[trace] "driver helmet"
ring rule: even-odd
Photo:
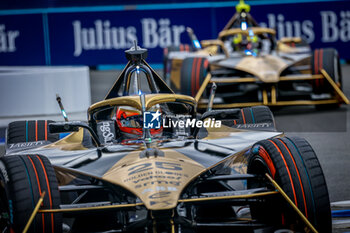
[[[232,43],[234,50],[244,50],[246,49],[251,50],[256,48],[259,41],[259,39],[256,35],[249,33],[250,35],[247,36],[240,33],[239,33],[232,38]]]
[[[121,106],[117,108],[116,115],[116,122],[119,129],[119,131],[122,137],[122,139],[137,139],[141,137],[142,137],[143,131],[143,119],[142,112],[139,110],[135,108],[128,106]],[[161,136],[163,131],[162,125],[161,123],[161,127],[158,129],[150,129],[150,132],[153,137],[157,137]],[[157,106],[153,106],[152,108],[147,111],[155,112],[157,111],[161,112],[159,107]]]

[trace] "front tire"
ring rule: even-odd
[[[10,156],[5,156],[0,159],[0,182],[1,198],[0,209],[2,216],[9,216],[6,220],[2,219],[0,228],[8,230],[4,232],[22,232],[39,199],[42,192],[46,192],[41,209],[55,209],[59,208],[60,202],[60,197],[58,189],[58,185],[53,167],[50,162],[46,157],[39,155],[14,155]],[[53,232],[58,233],[62,232],[62,218],[61,214],[45,213],[38,213],[34,219],[28,231],[29,232]]]
[[[283,137],[273,139],[260,141],[253,146],[248,168],[248,173],[263,175],[267,172],[277,182],[299,209],[308,219],[315,228],[321,233],[332,232],[332,228],[330,204],[327,186],[322,170],[315,153],[307,141],[301,138],[294,138]],[[303,231],[305,225],[300,218],[281,196],[268,199],[265,204],[251,205],[251,212],[253,217],[280,227],[292,229],[298,231]],[[249,182],[248,186],[253,187],[261,186],[262,184]]]
[[[44,141],[56,142],[59,138],[59,134],[51,134],[49,131],[49,124],[55,121],[47,120],[29,120],[27,121],[16,121],[9,123],[7,130],[7,135],[6,142],[7,144],[27,142]]]

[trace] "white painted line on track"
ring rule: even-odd
[[[331,205],[332,208],[350,208],[350,200],[348,200],[344,201],[332,202]]]
[[[332,222],[333,228],[337,228],[337,229],[341,228],[342,229],[347,229],[347,227],[350,231],[350,219],[342,219],[338,220],[333,220]]]

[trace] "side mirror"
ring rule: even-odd
[[[49,125],[49,129],[50,133],[62,133],[75,132],[79,131],[79,128],[84,128],[88,130],[95,142],[98,147],[102,146],[96,134],[93,130],[87,123],[79,121],[72,121],[70,122],[58,122],[50,123]]]
[[[217,120],[223,120],[228,119],[226,120],[233,119],[239,119],[240,113],[240,109],[236,108],[235,109],[231,109],[215,110],[207,111],[201,116],[201,120],[205,120],[207,118],[214,118]]]
[[[79,131],[79,125],[74,122],[54,122],[49,124],[49,129],[50,133],[64,133],[75,132]]]

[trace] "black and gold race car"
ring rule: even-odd
[[[259,105],[276,106],[301,105],[314,105],[321,109],[332,107],[337,107],[342,103],[349,104],[349,100],[342,91],[342,76],[338,53],[334,48],[316,49],[312,51],[306,41],[298,37],[276,39],[276,31],[271,28],[260,27],[249,13],[251,7],[242,1],[236,6],[236,12],[215,40],[204,40],[199,42],[192,29],[187,29],[193,45],[172,46],[164,50],[164,78],[175,92],[193,96],[199,103],[198,107],[202,110],[206,108],[209,101],[212,85],[217,86],[215,95],[213,108],[225,108],[255,106]]]
[[[197,102],[190,96],[175,94],[145,61],[147,51],[136,46],[126,52],[128,63],[103,101],[93,104],[88,110],[88,122],[18,121],[10,123],[7,130],[6,153],[0,160],[0,222],[1,232],[143,232],[155,233],[172,232],[331,232],[331,212],[326,182],[314,150],[303,138],[287,137],[276,131],[272,114],[266,106],[251,107],[239,109],[213,110],[200,114],[196,112]],[[59,139],[59,134],[68,132],[69,136]]]

